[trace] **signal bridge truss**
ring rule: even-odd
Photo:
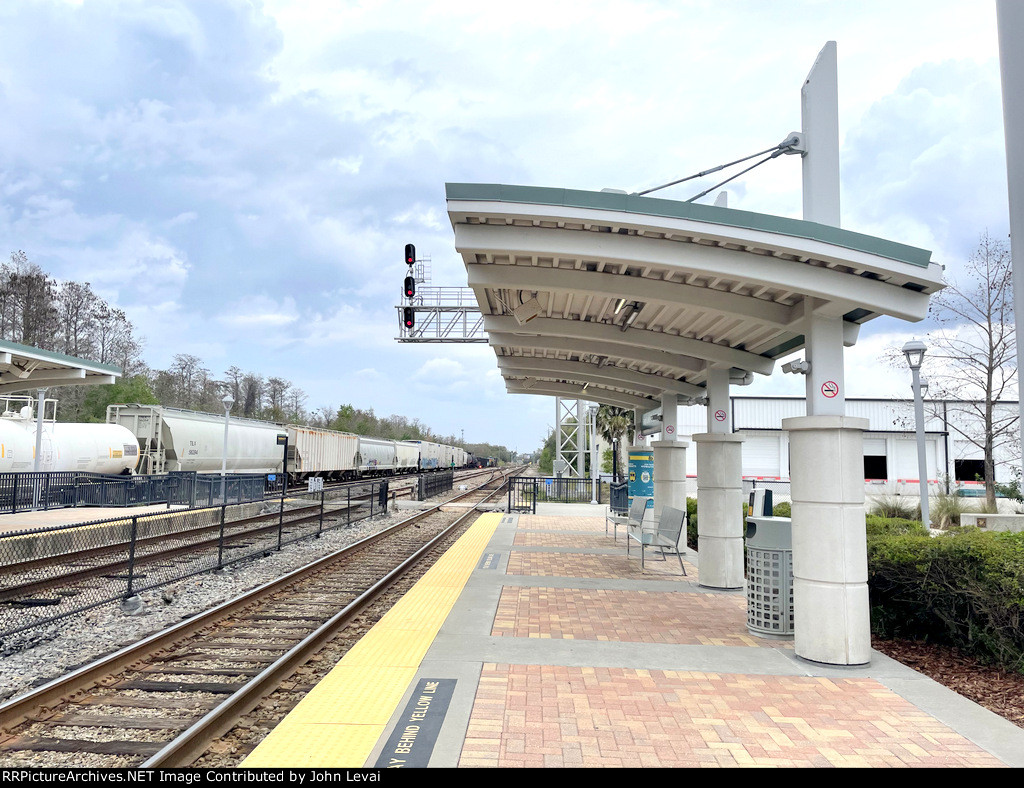
[[[400,331],[396,341],[408,343],[484,343],[488,340],[483,327],[483,319],[473,290],[468,287],[436,287],[426,286],[416,288],[415,295],[397,308]],[[414,324],[410,328],[405,324],[404,311],[411,308],[414,315]]]

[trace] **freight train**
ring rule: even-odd
[[[344,432],[231,417],[228,422],[226,471],[234,473],[279,473],[286,450],[289,481],[301,481],[312,476],[331,480],[344,480],[446,469],[476,467],[476,458],[461,448],[424,441],[397,441],[366,437]],[[220,472],[224,458],[225,418],[218,415],[153,405],[115,404],[107,408],[107,424],[127,429],[137,442],[139,453],[138,474],[155,474],[177,471]]]

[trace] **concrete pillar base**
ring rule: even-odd
[[[790,433],[794,594],[794,644],[796,655],[815,662],[838,665],[858,665],[870,663],[870,621],[868,596],[863,473],[863,431],[868,428],[868,420],[838,416],[810,416],[783,420],[782,428]]]
[[[698,551],[699,585],[717,589],[736,589],[744,587],[743,541],[742,436],[730,433],[705,433],[692,436],[699,449],[697,457],[698,511]]]
[[[652,441],[654,453],[654,505],[653,516],[658,517],[664,507],[670,507],[686,511],[686,450],[689,445],[687,441]]]

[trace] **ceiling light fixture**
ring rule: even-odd
[[[634,301],[629,304],[629,313],[621,324],[621,330],[624,331],[631,326],[636,319],[643,307],[640,303]]]

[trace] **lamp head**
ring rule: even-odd
[[[918,340],[910,340],[903,346],[902,351],[906,357],[909,365],[912,370],[920,370],[927,348],[925,344]]]

